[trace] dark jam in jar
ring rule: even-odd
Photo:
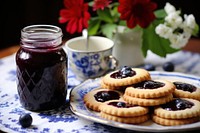
[[[66,102],[67,87],[67,81],[66,77],[67,73],[67,56],[65,52],[62,47],[62,33],[61,29],[55,26],[45,25],[35,25],[29,26],[24,28],[21,33],[22,38],[21,39],[21,47],[18,51],[16,55],[17,73],[17,85],[18,93],[20,98],[20,102],[24,108],[29,110],[36,111],[47,110],[56,108],[60,106]]]

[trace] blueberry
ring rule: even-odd
[[[107,92],[102,92],[101,95],[102,99],[106,100],[106,101],[110,99],[110,94]]]
[[[167,62],[163,64],[163,70],[170,72],[174,71],[174,67],[175,67],[173,63],[171,62]]]
[[[25,128],[31,126],[33,120],[31,115],[27,113],[25,114],[20,115],[19,120],[20,125],[21,123],[21,126]]]
[[[176,107],[179,109],[183,109],[190,108],[193,106],[193,103],[191,103],[185,100],[180,100],[180,101],[176,103]]]
[[[117,107],[121,108],[126,107],[126,103],[122,102],[118,102],[117,105]]]
[[[154,71],[155,70],[155,66],[153,64],[149,63],[144,65],[144,69],[146,69],[148,71]]]
[[[123,73],[123,72],[127,72],[128,70],[128,72],[132,71],[132,68],[127,66],[123,66],[120,71]]]
[[[122,77],[131,76],[132,72],[132,70],[126,70],[121,72]]]
[[[120,73],[122,77],[123,78],[131,76],[133,76],[135,73],[132,69],[131,67],[125,66],[120,69]]]

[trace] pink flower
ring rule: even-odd
[[[62,23],[67,23],[66,26],[66,31],[72,34],[76,32],[82,32],[83,29],[88,27],[88,21],[90,18],[90,13],[88,11],[88,4],[83,2],[85,1],[83,0],[64,0],[64,4],[65,8],[60,10],[60,15],[59,22]]]
[[[157,7],[157,4],[148,0],[119,0],[119,4],[118,10],[121,15],[120,17],[122,20],[126,20],[128,28],[134,28],[137,24],[143,28],[144,28],[148,27],[151,22],[155,19],[155,16],[153,12]]]
[[[108,6],[111,2],[111,0],[94,0],[93,10],[95,11],[99,9],[104,10],[104,8]]]

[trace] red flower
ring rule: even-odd
[[[155,19],[155,16],[153,12],[157,7],[157,4],[148,0],[119,0],[120,6],[119,4],[118,10],[121,14],[120,18],[123,20],[126,20],[128,28],[134,28],[137,24],[143,28],[144,28],[148,27],[151,22]]]
[[[95,11],[99,9],[104,10],[104,8],[108,6],[111,2],[111,0],[94,0],[93,10]]]
[[[66,31],[72,34],[76,32],[82,32],[83,29],[88,27],[88,20],[90,19],[90,15],[88,11],[88,4],[83,2],[85,1],[83,0],[64,0],[64,3],[65,9],[61,9],[60,12],[60,17],[59,22],[62,23],[66,23],[67,21],[66,30]]]

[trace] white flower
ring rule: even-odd
[[[184,22],[184,26],[191,28],[193,30],[195,27],[196,23],[195,18],[192,14],[188,15],[185,14],[184,17],[185,21]]]
[[[193,31],[194,30],[189,27],[183,25],[182,28],[184,33],[190,35],[192,34]]]
[[[175,34],[169,38],[169,40],[171,43],[171,45],[170,45],[172,48],[179,49],[185,46],[188,42],[189,38],[188,37],[190,36],[186,36],[183,34]]]
[[[173,13],[171,12],[176,12],[176,10],[174,6],[167,2],[164,8],[164,9],[167,14]]]
[[[162,37],[166,39],[168,39],[173,33],[172,34],[173,30],[172,29],[164,24],[159,24],[155,29],[156,34],[157,34]]]
[[[165,18],[165,22],[163,24],[159,24],[155,29],[156,34],[160,35],[159,36],[169,40],[170,44],[171,47],[175,49],[179,49],[183,47],[187,44],[195,29],[197,24],[193,15],[184,15],[184,21],[183,18],[181,16],[181,12],[176,10],[175,7],[168,3],[166,3],[164,10],[166,11],[167,15]]]
[[[165,20],[167,23],[168,24],[174,29],[175,29],[181,25],[183,21],[182,17],[176,12],[173,12],[169,14],[165,17]]]

